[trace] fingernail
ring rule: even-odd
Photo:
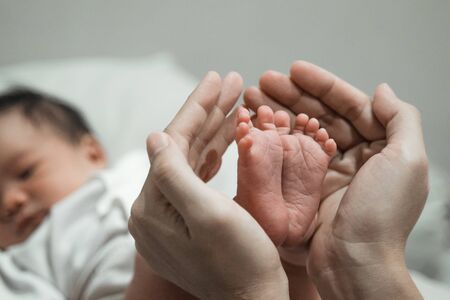
[[[238,72],[234,71],[231,71],[227,73],[226,78],[233,77],[240,77],[240,74]]]
[[[220,78],[220,76],[216,71],[210,70],[210,72],[209,70],[203,78],[202,81],[206,79],[207,78],[214,76],[219,76]]]
[[[154,132],[156,133],[151,133],[148,138],[147,147],[147,148],[150,158],[152,158],[160,151],[165,148],[168,144],[168,139],[165,135],[165,134]]]
[[[383,83],[384,88],[390,93],[394,96],[397,97],[395,93],[391,87],[386,83]]]

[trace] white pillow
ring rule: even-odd
[[[145,138],[151,130],[161,130],[168,122],[178,109],[195,86],[197,80],[176,65],[171,57],[165,54],[159,54],[148,57],[137,59],[112,59],[102,58],[74,59],[55,61],[29,63],[0,68],[0,91],[14,84],[24,85],[47,92],[75,104],[83,112],[98,134],[113,161],[128,150],[145,144]]]

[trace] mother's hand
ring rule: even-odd
[[[252,88],[246,92],[246,102],[253,110],[263,103],[296,114],[303,111],[318,119],[338,144],[341,153],[334,158],[324,183],[323,197],[319,212],[317,229],[311,241],[308,257],[308,273],[314,278],[322,297],[367,298],[381,296],[372,294],[381,288],[389,298],[398,296],[415,297],[418,293],[408,274],[404,261],[404,246],[409,233],[419,216],[427,195],[427,163],[418,111],[411,106],[399,100],[386,84],[377,88],[373,102],[363,93],[330,73],[311,64],[297,61],[291,69],[291,78],[275,72],[268,72],[260,79],[261,90]],[[285,259],[296,262],[292,251],[282,252]]]
[[[245,91],[244,98],[246,105],[255,112],[260,105],[269,105],[274,111],[281,110],[288,112],[293,123],[297,114],[304,113],[319,120],[321,126],[327,130],[330,136],[336,141],[338,148],[338,153],[331,162],[323,184],[322,199],[339,193],[341,196],[357,171],[367,159],[381,150],[385,139],[385,131],[372,112],[370,97],[334,75],[312,64],[302,61],[293,63],[289,76],[273,71],[269,71],[262,75],[260,81],[260,88],[251,87]]]
[[[207,186],[196,174],[207,180],[217,171],[221,155],[234,137],[234,118],[224,119],[238,98],[242,82],[237,74],[233,73],[222,81],[216,73],[209,73],[193,93],[168,127],[165,133],[150,135],[147,143],[151,165],[151,170],[141,193],[133,206],[129,225],[130,231],[135,238],[138,251],[157,273],[199,298],[228,299],[288,299],[287,281],[276,250],[271,241],[253,218],[235,202]]]

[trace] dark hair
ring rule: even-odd
[[[49,125],[63,136],[67,141],[75,144],[79,143],[83,135],[92,133],[92,131],[81,113],[77,109],[65,102],[53,96],[35,91],[28,88],[20,87],[16,87],[0,95],[0,114],[16,109],[27,119],[35,125],[38,126],[45,124]]]

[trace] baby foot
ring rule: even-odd
[[[318,120],[314,118],[310,118],[305,114],[299,114],[296,118],[292,134],[285,134],[281,136],[283,151],[282,192],[286,207],[289,213],[289,225],[288,234],[284,242],[283,246],[293,246],[298,245],[308,240],[315,228],[315,217],[317,213],[320,202],[322,184],[327,171],[330,160],[335,155],[337,147],[335,141],[330,139],[326,129],[320,127]],[[284,113],[276,114],[275,122],[279,127],[289,126],[289,116]]]
[[[281,139],[274,122],[274,115],[272,110],[266,106],[261,106],[257,112],[256,128],[252,124],[248,110],[240,107],[238,111],[238,126],[236,132],[236,140],[238,147],[239,158],[238,159],[238,182],[237,193],[235,200],[254,217],[272,240],[275,245],[281,245],[287,237],[289,226],[289,218],[288,211],[282,196],[282,187],[281,180],[283,164],[283,148]]]
[[[239,154],[238,167],[238,188],[236,201],[248,211],[256,219],[276,245],[291,246],[298,245],[307,240],[315,227],[314,221],[320,201],[321,185],[327,170],[329,162],[336,150],[336,143],[329,138],[325,129],[319,129],[319,122],[303,114],[297,116],[292,135],[290,133],[290,121],[287,113],[280,111],[274,113],[268,106],[261,106],[257,112],[257,128],[253,127],[248,111],[242,108],[238,111],[238,125],[236,136]]]

